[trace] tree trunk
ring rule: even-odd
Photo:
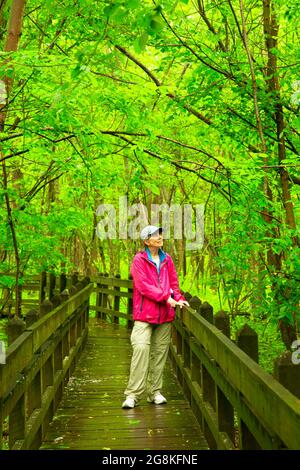
[[[278,161],[279,165],[283,164],[283,161],[286,157],[285,136],[284,132],[285,128],[283,108],[281,102],[280,84],[277,63],[277,55],[273,52],[276,50],[278,43],[278,36],[279,26],[277,22],[276,14],[274,5],[272,5],[272,0],[263,0],[264,33],[268,57],[267,71],[266,76],[267,78],[266,83],[269,91],[274,101],[274,116],[276,124],[276,128],[278,143]],[[286,222],[291,229],[295,229],[296,227],[294,212],[289,187],[289,174],[285,167],[279,169],[280,175],[282,191],[282,199],[286,214]],[[295,246],[298,242],[295,237],[294,240]]]
[[[5,191],[5,199],[8,221],[10,228],[13,242],[16,265],[16,276],[15,280],[16,284],[16,305],[15,310],[16,316],[20,316],[21,312],[21,290],[19,285],[20,269],[20,259],[17,239],[14,221],[13,218],[12,205],[8,193],[8,181],[6,165],[6,161],[2,159],[2,166],[3,184]],[[13,0],[11,6],[7,34],[4,49],[5,52],[16,51],[18,47],[19,39],[21,35],[23,20],[23,16],[26,0]],[[8,101],[8,97],[13,84],[13,78],[12,74],[7,74],[2,81],[2,93],[0,105],[0,132],[4,132],[5,128],[4,127],[7,113],[6,108]],[[8,69],[9,58],[6,62]],[[0,154],[3,158],[2,148]]]
[[[274,117],[276,125],[276,131],[278,143],[278,164],[282,165],[283,161],[286,157],[285,134],[284,133],[285,129],[284,114],[281,99],[279,75],[277,63],[277,58],[276,51],[278,43],[278,34],[279,26],[277,22],[275,7],[271,0],[263,0],[263,14],[265,41],[268,58],[266,73],[266,83],[269,93],[273,100],[274,106]],[[279,171],[280,177],[282,197],[282,201],[285,211],[286,224],[293,230],[296,230],[296,225],[294,212],[289,185],[289,175],[286,167],[280,167]],[[289,325],[279,320],[279,328],[284,342],[288,349],[296,338],[297,325]],[[295,234],[292,238],[294,246],[299,246],[299,241]],[[280,271],[281,261],[277,259],[277,264]]]

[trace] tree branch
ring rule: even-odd
[[[179,169],[187,171],[195,174],[200,178],[210,184],[215,186],[220,193],[225,197],[228,202],[230,202],[230,194],[221,187],[220,184],[210,180],[206,178],[202,175],[199,172],[199,170],[195,170],[184,166],[176,162],[171,160],[167,160],[168,163],[174,166]],[[143,152],[161,161],[167,161],[159,155],[147,149],[143,149]],[[125,137],[121,135],[111,134],[116,137],[121,139],[133,146],[136,146],[136,143],[131,141]],[[219,168],[214,168],[215,173],[218,169]]]
[[[120,51],[120,52],[126,56],[143,70],[151,79],[158,87],[161,86],[161,82],[157,79],[149,69],[137,59],[132,55],[124,48],[122,46],[116,45],[115,44],[115,48]]]

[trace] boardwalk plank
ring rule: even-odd
[[[90,328],[88,340],[84,351],[69,382],[60,405],[44,439],[41,449],[107,449],[184,450],[207,449],[207,443],[202,433],[199,425],[183,394],[180,386],[169,365],[165,368],[164,381],[164,393],[168,399],[168,404],[159,406],[147,403],[145,398],[135,409],[123,410],[121,406],[124,396],[123,392],[127,384],[131,357],[131,347],[129,339],[130,331],[119,325],[111,325],[99,319],[90,321]]]

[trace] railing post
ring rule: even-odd
[[[235,430],[234,425],[234,409],[230,402],[219,387],[216,387],[216,410],[217,414],[218,428],[219,432],[226,432],[229,438],[233,443],[234,439],[234,434]],[[222,310],[214,316],[214,325],[225,335],[230,339],[230,318],[228,314]]]
[[[206,319],[209,323],[213,324],[213,307],[207,302],[205,302],[200,305],[199,312],[202,317]]]
[[[240,442],[239,449],[242,450],[261,450],[261,448],[255,438],[246,425],[243,420],[239,419],[239,430]]]
[[[114,298],[114,303],[113,308],[115,312],[119,312],[120,310],[120,297],[119,295],[115,295]],[[116,324],[120,323],[119,322],[119,318],[117,315],[113,315],[113,322]],[[114,286],[114,291],[118,293],[120,292],[120,286]],[[116,280],[117,279],[120,279],[120,275],[119,273],[115,275]]]
[[[196,381],[202,390],[202,380],[201,367],[201,363],[199,359],[192,352],[191,361],[191,370],[192,380]],[[199,297],[195,296],[192,297],[187,291],[185,294],[184,294],[190,305],[190,307],[198,313],[199,313],[200,308],[202,303]]]
[[[77,285],[73,285],[69,288],[69,292],[70,296],[72,296],[78,292],[78,290],[76,286]]]
[[[67,356],[69,356],[70,350],[70,327],[65,334],[64,334],[62,342],[62,349],[63,359]]]
[[[215,384],[211,376],[203,364],[201,364],[202,386],[203,400],[210,403],[214,410],[216,410],[216,395]],[[207,302],[203,302],[200,306],[198,311],[200,315],[204,317],[208,321],[213,324],[213,307]]]
[[[177,355],[182,355],[182,336],[178,329],[177,331],[176,338],[176,345]],[[178,308],[180,307],[175,307]]]
[[[41,374],[40,369],[33,379],[28,388],[27,393],[27,410],[28,416],[29,418],[35,409],[41,408]],[[41,446],[42,438],[41,427],[40,427],[31,445],[31,449],[37,449]]]
[[[49,301],[54,295],[55,285],[56,279],[54,274],[49,272],[47,278],[48,276],[47,282],[48,280],[47,287],[47,297]]]
[[[100,309],[102,305],[102,294],[101,292],[97,292],[96,297],[96,318],[102,318],[102,316],[101,312],[97,310],[98,308]],[[97,289],[100,289],[104,286],[99,282],[97,282]],[[103,275],[103,273],[99,273],[99,277],[102,277]]]
[[[214,317],[214,325],[220,330],[221,330],[223,334],[229,338],[230,338],[230,318],[226,311],[220,310]]]
[[[40,275],[40,282],[39,299],[39,304],[40,306],[45,299],[46,297],[47,275],[47,274],[44,270]]]
[[[76,322],[74,318],[73,320],[69,330],[69,351],[76,345],[77,331],[77,320]],[[75,368],[76,362],[76,357],[74,357],[70,365],[69,371],[68,373],[68,377],[70,377],[71,376]]]
[[[191,378],[194,383],[195,381],[201,390],[202,390],[201,373],[201,362],[198,356],[191,349]],[[191,399],[191,407],[201,427],[202,425],[203,427],[204,420],[202,412],[198,402],[194,397],[192,394]],[[190,344],[193,349],[193,344],[198,344],[193,336],[190,339]]]
[[[59,289],[60,289],[59,281],[60,281],[59,275],[54,275],[55,280],[54,287],[52,294],[52,297],[56,297],[55,296],[59,295],[60,291]],[[51,296],[50,299],[51,301]]]
[[[103,293],[102,300],[102,308],[107,308],[108,300],[108,295],[107,293]],[[102,313],[102,317],[105,321],[107,318],[107,314],[103,312]],[[105,284],[104,289],[108,290],[109,287],[108,284]],[[104,277],[108,278],[109,274],[106,272],[105,274],[104,272]]]
[[[8,345],[10,345],[22,334],[26,327],[25,321],[20,318],[15,316],[14,317],[8,319],[7,325]]]
[[[190,339],[190,335],[189,331],[185,328],[184,329],[184,335],[182,339],[183,355],[183,367],[189,370],[191,369],[191,354],[189,341]],[[183,376],[183,389],[186,397],[188,400],[190,404],[191,402],[191,396],[192,398],[191,392],[186,381]]]
[[[60,300],[60,302],[63,303],[69,299],[70,295],[67,289],[65,289],[59,294]]]
[[[235,431],[234,422],[234,408],[226,397],[223,393],[219,387],[216,387],[216,407],[218,426],[218,431],[227,433],[228,436],[231,441],[234,442],[234,435]]]
[[[191,298],[192,300],[192,295],[188,292],[183,292],[183,295],[188,302],[190,303]]]
[[[53,363],[54,365],[54,378],[57,373],[59,373],[63,368],[63,347],[62,340],[59,340],[59,341],[54,351]],[[58,387],[54,398],[54,412],[55,412],[62,397],[63,390],[63,386],[62,382],[61,382]]]
[[[34,309],[31,309],[31,310],[27,312],[26,317],[26,327],[28,327],[32,325],[34,323],[39,319],[39,314],[38,310]]]
[[[74,272],[73,274],[72,272],[71,279],[71,284],[72,286],[77,284],[78,280],[78,276],[79,274],[78,272]]]
[[[258,336],[256,332],[246,324],[238,330],[237,335],[237,346],[241,349],[250,357],[256,362],[258,363]]]
[[[184,367],[190,369],[191,369],[191,361],[190,352],[189,341],[190,335],[187,329],[185,329],[185,333],[186,335],[184,339],[183,340],[183,359]]]
[[[54,382],[54,352],[48,359],[45,363],[43,367],[42,366],[41,381],[42,395],[44,394],[47,388],[53,386]],[[42,424],[42,437],[44,437],[49,425],[52,420],[54,413],[54,399],[51,403],[47,413],[46,414]]]
[[[281,354],[274,362],[274,377],[286,388],[292,393],[300,399],[300,364],[294,364],[292,358],[293,360],[292,352],[286,351]]]
[[[64,335],[62,341],[62,355],[63,359],[68,356],[69,356],[70,352],[70,326],[67,331]],[[67,385],[70,375],[70,369],[68,369],[64,381],[64,385]]]
[[[258,362],[258,336],[256,332],[246,324],[238,330],[237,335],[237,346],[241,349],[250,357],[256,362]],[[260,447],[257,441],[243,420],[239,418],[239,429],[240,443],[239,448],[245,450],[259,450]]]
[[[25,398],[24,393],[18,400],[16,404],[11,412],[9,416],[9,449],[13,449],[12,448],[17,440],[23,440],[25,437],[25,418],[26,414],[25,405]]]
[[[215,384],[211,376],[205,367],[202,364],[202,382],[203,400],[209,402],[213,408],[215,411],[216,409],[216,395]],[[214,363],[214,360],[212,360],[212,363]]]
[[[200,388],[202,389],[201,374],[201,368],[200,359],[195,355],[197,354],[192,353],[191,358],[191,376],[192,380],[197,382]],[[194,341],[196,340],[193,338],[191,338],[192,343]]]
[[[83,319],[85,316],[85,306],[84,304],[81,308],[81,312],[78,319],[77,318],[76,325],[76,341],[81,337],[82,331]],[[76,342],[75,343],[76,345]]]
[[[103,308],[107,308],[108,304],[108,294],[103,294],[102,300]],[[107,318],[107,314],[105,313],[103,313],[103,319],[106,320]],[[104,277],[109,277],[109,275],[108,273],[104,273]],[[109,287],[107,283],[105,286],[105,290],[106,288],[108,291]]]
[[[82,330],[85,329],[86,325],[89,321],[90,301],[90,297],[89,297],[86,302],[86,306],[84,314],[82,318]],[[88,275],[85,279],[86,281],[86,285],[90,284],[91,282],[90,276],[89,278]]]
[[[69,331],[70,331],[70,348],[74,347],[76,343],[77,332],[76,329],[76,321],[74,320],[72,320],[72,324]]]
[[[194,310],[195,310],[199,313],[200,308],[202,303],[200,299],[196,296],[192,296],[194,297],[190,297],[190,299],[188,301],[190,305],[190,307]],[[185,293],[185,297],[187,298],[187,293]]]
[[[53,296],[50,300],[52,304],[53,307],[52,308],[54,309],[60,305],[61,303],[61,298],[59,294],[57,294]]]
[[[205,366],[201,363],[201,374],[202,392],[203,400],[209,403],[214,411],[216,412],[216,396],[217,394],[216,385],[213,379]],[[213,307],[207,302],[202,302],[199,308],[198,313],[210,323],[213,324]],[[215,440],[204,417],[203,416],[202,427],[203,431],[210,448],[215,450],[217,447]],[[211,363],[214,364],[215,360],[211,359]]]
[[[61,273],[59,276],[58,281],[58,288],[59,292],[57,293],[60,293],[66,289],[67,285],[67,278],[65,273]]]
[[[72,276],[69,274],[67,274],[66,277],[66,288],[69,292],[70,287],[71,289],[72,283]]]
[[[51,301],[49,300],[44,300],[40,306],[40,317],[42,317],[48,313],[53,309],[53,305]]]

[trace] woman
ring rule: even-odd
[[[133,316],[134,324],[131,336],[131,342],[133,349],[128,385],[124,393],[126,398],[122,406],[124,408],[132,408],[136,406],[147,388],[147,401],[159,405],[167,402],[166,398],[161,394],[163,371],[169,348],[171,333],[171,323],[175,317],[175,306],[189,305],[179,289],[177,273],[171,256],[162,250],[163,243],[162,228],[150,225],[141,230],[141,239],[144,240],[145,249],[137,253],[134,257],[130,270],[133,280]]]

